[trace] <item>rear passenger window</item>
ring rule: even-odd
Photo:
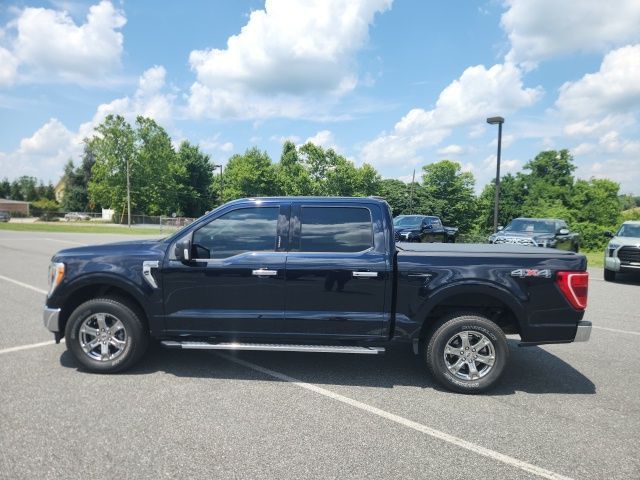
[[[373,236],[371,215],[369,209],[357,207],[301,207],[301,230],[300,251],[307,252],[357,252],[369,249],[372,245]]]

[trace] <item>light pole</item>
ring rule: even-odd
[[[498,123],[498,133],[497,154],[496,175],[495,188],[494,211],[493,231],[496,232],[498,228],[499,199],[500,191],[500,172],[501,150],[502,125],[504,122],[504,118],[499,116],[487,118],[487,123],[493,125]]]

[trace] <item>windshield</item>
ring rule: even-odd
[[[555,221],[523,219],[514,219],[503,231],[519,232],[526,233],[555,233]]]
[[[414,215],[412,216],[406,216],[402,215],[395,218],[394,221],[394,227],[419,228],[423,217]]]
[[[623,224],[617,233],[617,236],[632,237],[636,237],[640,238],[640,225],[630,224]]]

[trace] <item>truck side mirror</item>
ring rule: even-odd
[[[609,238],[613,238],[614,236],[614,234],[610,231],[605,231],[604,234],[605,237]]]
[[[191,260],[192,244],[191,239],[191,235],[190,235],[178,241],[175,245],[175,258],[183,262],[187,262]]]
[[[561,235],[568,235],[570,233],[568,229],[566,228],[562,228],[558,230],[558,234]]]

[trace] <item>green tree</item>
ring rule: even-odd
[[[500,194],[498,220],[499,225],[505,226],[513,219],[522,215],[522,207],[526,192],[524,188],[524,184],[521,177],[508,174],[501,178],[500,185]],[[481,232],[490,232],[493,228],[493,223],[495,196],[495,181],[486,185],[477,200],[478,218],[478,230]]]
[[[170,138],[165,129],[149,118],[138,116],[136,120],[134,163],[136,171],[132,187],[136,193],[139,212],[151,215],[167,215],[174,212],[183,214],[179,199],[179,185],[184,184],[187,173],[184,165],[178,162]]]
[[[180,145],[177,154],[177,162],[184,168],[185,176],[176,178],[179,182],[177,186],[179,193],[179,197],[181,208],[186,216],[193,217],[199,217],[212,208],[213,204],[213,195],[212,186],[214,179],[212,168],[210,161],[210,156],[202,152],[198,146],[192,144],[187,141],[183,141]]]
[[[95,136],[85,140],[86,147],[92,151],[95,157],[95,162],[92,168],[92,173],[88,188],[89,195],[92,202],[106,208],[112,208],[124,214],[127,208],[127,163],[130,170],[131,184],[136,185],[143,173],[138,165],[135,142],[135,132],[129,123],[120,115],[108,115],[102,123],[95,128]],[[140,198],[140,193],[133,189],[131,196],[132,211],[136,210],[138,206],[144,203],[144,199]],[[154,179],[146,179],[147,182]]]
[[[402,214],[406,214],[410,213],[410,186],[402,181],[397,179],[384,179],[380,181],[378,192],[378,195],[385,199],[390,206],[394,217]]]
[[[7,178],[6,177],[1,181],[0,182],[0,198],[8,199],[10,198],[11,190],[11,184]]]
[[[313,186],[310,174],[301,160],[296,147],[294,143],[290,141],[285,141],[282,148],[282,152],[279,163],[275,166],[276,174],[276,179],[280,192],[285,195],[292,196],[309,195],[313,194]]]
[[[63,179],[65,186],[62,201],[62,206],[65,211],[84,211],[87,209],[88,199],[88,194],[81,175],[79,175],[72,160],[70,159],[65,166],[64,170]]]
[[[475,182],[472,172],[462,172],[459,163],[448,160],[444,160],[423,166],[423,184],[419,192],[420,212],[424,214],[438,215],[445,225],[457,225],[462,232],[470,231],[476,217],[476,199],[474,193],[474,186]]]
[[[235,154],[229,160],[226,166],[224,174],[224,183],[223,200],[226,201],[243,197],[268,196],[277,194],[279,189],[276,183],[276,170],[267,153],[254,147],[246,150],[244,154]]]
[[[519,174],[524,184],[523,187],[526,191],[523,209],[524,214],[532,216],[537,212],[544,211],[545,205],[551,205],[569,207],[574,180],[573,173],[576,168],[573,162],[573,158],[566,148],[558,151],[554,150],[540,152],[534,159],[525,164],[524,169],[530,172]]]

